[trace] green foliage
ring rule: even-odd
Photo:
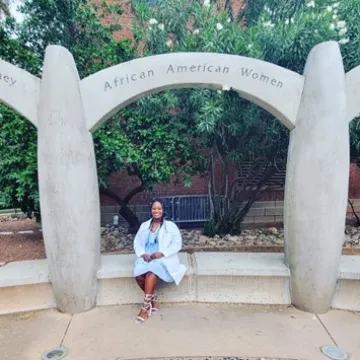
[[[358,2],[345,1],[340,3],[330,0],[300,1],[272,0],[249,1],[246,11],[239,14],[232,20],[231,9],[221,9],[218,3],[212,2],[209,6],[201,1],[173,0],[164,2],[155,8],[146,7],[146,1],[132,1],[133,7],[136,18],[134,28],[136,43],[146,56],[171,52],[213,52],[247,56],[270,62],[302,74],[309,51],[320,42],[331,40],[340,41],[347,68],[360,64],[359,51],[353,50],[351,66],[348,52],[352,43],[352,37],[357,36],[355,28],[359,21],[354,20],[354,25],[347,29],[344,20],[348,21],[348,9],[352,9],[353,18],[359,20]],[[223,233],[235,231],[254,201],[267,189],[266,182],[278,169],[284,169],[286,162],[289,133],[272,115],[242,99],[225,85],[223,90],[197,89],[173,91],[179,100],[179,119],[187,119],[190,126],[195,127],[200,147],[208,150],[202,153],[208,164],[212,219],[206,226],[208,232]],[[229,170],[231,164],[240,165],[251,160],[253,165],[243,182],[229,183]],[[220,182],[215,175],[215,162],[221,163],[222,173]],[[255,176],[258,180],[258,184],[249,191],[249,185]],[[147,115],[153,114],[150,108]],[[241,26],[245,22],[247,27]]]
[[[192,135],[192,129],[187,126],[186,122],[181,122],[172,112],[178,105],[176,96],[169,91],[161,94],[147,97],[121,111],[119,115],[106,123],[103,128],[95,132],[94,136],[96,153],[99,165],[99,177],[102,186],[106,187],[106,182],[111,172],[127,169],[129,175],[136,176],[141,182],[141,190],[151,190],[158,183],[168,184],[173,177],[177,175],[188,179],[197,169],[201,169],[203,165],[200,158],[194,158],[195,146],[188,140]],[[178,181],[183,180],[179,177]]]
[[[129,106],[104,124],[94,135],[94,141],[100,185],[103,192],[118,202],[122,207],[121,214],[128,220],[130,225],[136,227],[137,223],[136,217],[126,206],[133,196],[144,190],[150,190],[158,183],[168,184],[175,176],[189,186],[190,175],[202,166],[201,160],[193,159],[196,142],[187,141],[192,135],[193,129],[188,127],[186,121],[178,122],[178,117],[172,114],[178,106],[178,98],[171,93],[163,93],[156,96],[150,96]],[[101,6],[94,7],[84,0],[59,1],[49,0],[25,0],[21,8],[26,18],[22,24],[16,24],[13,19],[7,19],[0,33],[7,41],[1,44],[0,54],[3,58],[39,76],[45,50],[48,44],[57,44],[66,47],[73,55],[82,78],[110,66],[132,59],[134,55],[134,49],[129,40],[116,40],[112,33],[120,28],[117,21],[121,10],[118,4],[108,5],[104,2]],[[8,164],[17,164],[4,168],[4,178],[0,178],[2,193],[1,197],[10,205],[38,211],[38,197],[36,163],[36,132],[28,130],[29,124],[12,111],[3,107],[1,112],[6,110],[6,127],[0,129],[5,136],[12,138],[12,129],[17,128],[20,135],[24,131],[30,140],[26,142],[19,141],[19,137],[12,139],[19,142],[13,152],[9,151],[7,143],[0,144],[0,153]],[[141,185],[135,188],[124,198],[119,198],[117,194],[106,191],[110,174],[123,170],[140,180]],[[33,183],[24,178],[25,163],[34,170]],[[102,21],[106,17],[107,22],[111,25],[103,25]],[[20,121],[24,121],[24,126],[18,127]]]
[[[27,121],[22,118],[4,105],[0,105],[0,176],[1,182],[0,203],[13,208],[20,206],[24,213],[30,214],[34,211],[39,218],[39,203],[37,183],[36,144],[36,129]]]
[[[203,234],[206,236],[210,237],[214,237],[216,234],[216,225],[214,220],[212,219],[208,219],[210,220],[205,221],[203,230]]]
[[[103,16],[116,16],[119,12],[118,7],[105,5],[97,9],[101,16],[97,16],[97,11],[84,0],[59,1],[49,0],[25,0],[22,5],[21,10],[26,17],[23,23],[17,24],[11,16],[0,23],[0,57],[5,60],[26,70],[37,76],[41,76],[41,69],[46,45],[55,44],[64,46],[70,50],[74,56],[81,78],[104,68],[134,58],[133,49],[129,40],[116,40],[113,35],[114,27],[102,25],[101,21]],[[3,104],[0,108],[0,157],[1,161],[0,178],[0,202],[10,207],[20,207],[29,214],[33,211],[39,213],[36,155],[37,151],[36,140],[36,130],[28,122]]]
[[[234,15],[228,1],[222,9],[219,1],[181,0],[158,1],[156,6],[144,0],[131,1],[135,16],[134,31],[136,53],[130,41],[114,39],[113,32],[119,29],[118,16],[122,11],[118,4],[93,6],[86,0],[25,0],[22,6],[26,21],[19,25],[10,16],[2,21],[0,28],[0,57],[17,65],[39,76],[45,49],[48,44],[63,45],[72,52],[82,78],[102,69],[133,58],[137,54],[144,56],[174,52],[213,52],[246,56],[267,61],[301,73],[311,48],[322,41],[335,40],[341,44],[346,71],[360,64],[359,26],[360,22],[360,0],[345,0],[338,2],[331,0],[268,0],[250,1],[246,11]],[[140,181],[140,186],[133,189],[124,199],[107,191],[125,210],[125,217],[131,215],[126,208],[128,201],[138,192],[152,189],[157,183],[168,184],[173,177],[189,186],[190,175],[208,170],[212,217],[207,226],[209,233],[238,232],[239,225],[254,201],[267,189],[266,181],[272,174],[285,166],[289,133],[271,114],[244,100],[224,84],[216,89],[180,89],[147,96],[122,110],[95,132],[94,139],[101,190],[106,190],[110,174],[124,169]],[[1,106],[0,175],[1,190],[0,201],[31,211],[38,208],[36,160],[36,130],[5,106]],[[232,164],[240,165],[252,160],[253,166],[243,181],[230,183],[229,170]],[[359,122],[352,122],[351,127],[351,143],[352,159],[357,161],[360,148]],[[248,190],[250,180],[255,177],[259,180],[256,189]],[[216,162],[221,164],[221,179],[214,176]]]

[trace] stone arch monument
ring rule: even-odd
[[[117,65],[80,80],[72,55],[63,47],[49,46],[46,52],[41,80],[12,65],[0,60],[0,100],[16,110],[34,124],[38,130],[38,169],[43,231],[53,290],[60,311],[72,313],[83,312],[95,306],[100,255],[100,208],[94,148],[91,134],[98,126],[121,108],[145,95],[172,88],[187,87],[211,87],[220,89],[225,84],[241,96],[264,108],[274,115],[291,131],[285,190],[285,260],[290,269],[291,277],[290,283],[292,303],[302,310],[322,314],[330,308],[339,272],[347,203],[349,168],[349,123],[360,111],[360,66],[345,75],[339,45],[333,41],[316,45],[309,55],[303,76],[269,63],[239,56],[205,53],[174,53],[139,59]]]

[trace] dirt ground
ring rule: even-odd
[[[41,259],[45,259],[46,257],[45,249],[40,225],[34,221],[29,219],[24,220],[0,222],[0,232],[13,232],[13,235],[0,235],[0,266],[6,263],[15,261]],[[210,247],[204,248],[184,245],[184,251],[191,253],[194,252],[209,251],[246,252],[283,252],[284,250],[283,246],[248,246]],[[360,247],[358,248],[343,248],[343,255],[360,255]],[[19,234],[18,231],[33,231],[33,234]],[[130,253],[127,251],[123,252],[113,252],[116,253]]]
[[[24,260],[41,259],[47,258],[46,257],[42,234],[40,230],[40,224],[39,224],[29,219],[27,220],[0,222],[0,232],[13,232],[12,235],[0,235],[0,263]],[[31,230],[35,232],[32,234],[19,234],[18,231],[29,231]]]

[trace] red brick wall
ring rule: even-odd
[[[176,183],[174,179],[169,185],[158,185],[153,189],[152,194],[161,196],[182,195],[200,195],[208,193],[208,179],[196,176],[191,177],[192,183],[191,187],[187,187],[183,186],[182,182]],[[113,174],[110,178],[109,185],[109,189],[121,197],[125,196],[133,189],[140,185],[140,182],[137,177],[128,175],[125,170],[121,172]],[[143,193],[135,196],[131,202],[135,204],[143,204],[148,202],[149,194]],[[111,199],[101,194],[101,205],[104,206],[116,205],[116,203]],[[220,164],[216,167],[215,180],[217,185],[221,184],[221,169]],[[229,183],[232,183],[236,177],[236,167],[231,167],[229,173]]]
[[[181,183],[177,184],[173,182],[167,186],[163,185],[156,186],[152,193],[158,195],[166,196],[175,195],[199,195],[208,193],[208,182],[207,178],[202,178],[198,176],[194,176],[192,179],[192,185],[190,188],[184,187]],[[109,184],[109,188],[120,196],[123,197],[140,184],[136,177],[129,177],[126,172],[112,174]],[[350,164],[349,199],[360,199],[360,169],[354,164]],[[259,200],[262,201],[284,201],[284,192],[280,190],[265,193]],[[143,204],[148,202],[149,195],[145,194],[140,194],[133,198],[132,203]],[[104,196],[101,196],[101,206],[117,204],[112,200]],[[236,168],[232,166],[231,175],[229,180],[230,184],[236,177]],[[216,183],[220,185],[220,166],[218,166],[216,173]]]

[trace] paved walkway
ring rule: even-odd
[[[336,343],[349,353],[351,360],[360,360],[360,314],[340,311],[332,311],[324,315],[318,316],[283,307],[189,304],[164,305],[161,311],[144,324],[135,324],[133,319],[139,307],[131,306],[101,307],[85,313],[72,316],[58,313],[54,310],[4,316],[0,317],[0,348],[1,360],[40,360],[44,350],[62,345],[69,349],[69,353],[65,360],[105,360],[172,357],[186,357],[190,359],[209,356],[231,356],[240,358],[277,359],[325,360],[319,349],[321,345]]]

